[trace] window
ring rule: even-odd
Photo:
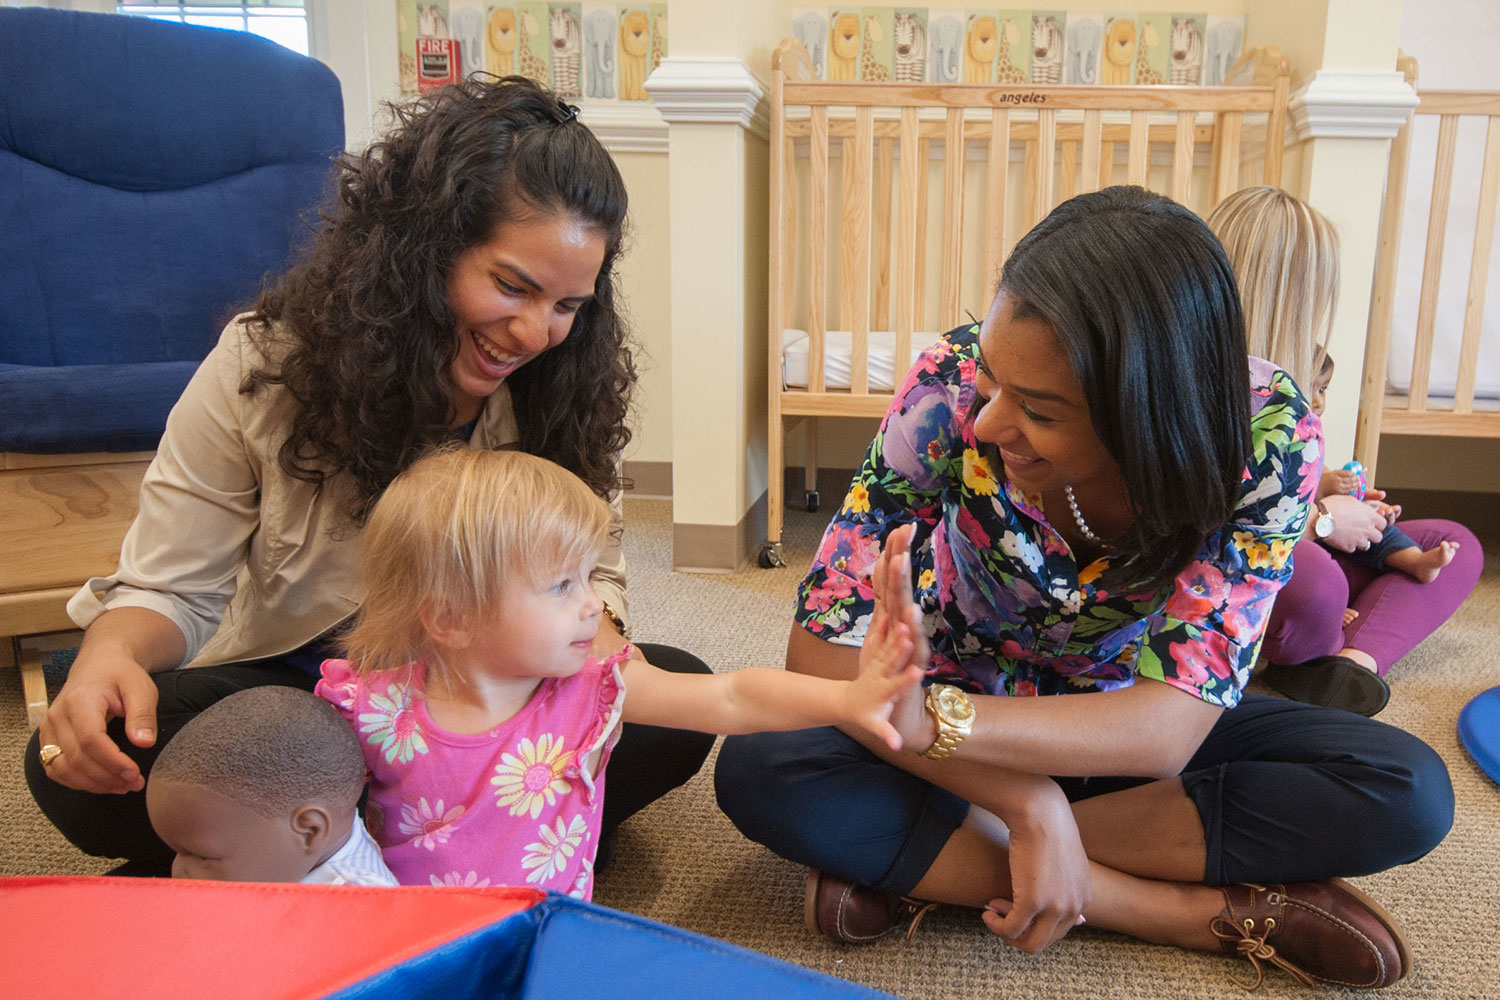
[[[310,50],[307,12],[303,0],[199,0],[195,3],[178,3],[147,0],[135,2],[118,2],[115,7],[119,13],[248,32],[267,38],[303,55],[308,55]]]

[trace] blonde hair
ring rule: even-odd
[[[390,484],[374,507],[361,539],[361,568],[367,596],[355,624],[341,645],[358,672],[395,668],[424,657],[439,658],[422,620],[424,612],[450,615],[469,625],[494,611],[505,585],[516,577],[538,586],[558,567],[576,565],[602,548],[610,531],[611,510],[581,479],[550,461],[519,451],[490,451],[451,445],[433,452],[413,464]]]
[[[1320,212],[1279,188],[1263,186],[1243,189],[1228,196],[1212,210],[1205,220],[1219,238],[1236,275],[1244,313],[1248,354],[1266,358],[1289,373],[1301,388],[1308,392],[1326,353],[1339,293],[1339,240],[1333,225]]]

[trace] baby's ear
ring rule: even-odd
[[[471,633],[464,617],[449,609],[436,606],[430,598],[424,598],[421,602],[418,612],[423,629],[434,644],[450,650],[460,650],[468,647],[472,639]]]
[[[316,854],[322,851],[327,845],[334,832],[332,818],[329,812],[324,806],[317,804],[307,804],[297,808],[291,816],[291,826],[294,834],[302,840],[306,854]]]

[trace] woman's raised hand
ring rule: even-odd
[[[903,525],[886,538],[872,580],[875,597],[875,610],[872,615],[871,628],[882,618],[902,622],[909,628],[911,638],[910,665],[918,670],[919,681],[930,665],[930,649],[922,624],[922,613],[913,600],[911,560],[911,541],[916,525]],[[924,705],[924,688],[917,684],[903,689],[897,697],[889,721],[901,735],[901,745],[916,753],[930,745],[936,734],[932,720]]]
[[[855,682],[862,701],[868,703],[867,715],[855,721],[879,736],[895,751],[910,741],[912,727],[899,725],[897,716],[909,716],[912,703],[921,711],[921,682],[928,660],[928,648],[920,627],[920,612],[911,599],[909,541],[914,526],[905,526],[891,536],[878,559],[872,581],[876,602],[859,656],[859,674]]]

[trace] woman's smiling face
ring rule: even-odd
[[[984,400],[973,421],[976,438],[998,447],[1008,480],[1025,493],[1043,493],[1069,486],[1082,490],[1091,485],[1121,483],[1120,471],[1094,429],[1083,391],[1051,328],[1038,317],[1013,318],[1015,300],[1002,288],[980,328],[980,358],[975,387]]]
[[[454,315],[459,349],[450,369],[458,425],[474,420],[486,400],[512,372],[567,338],[579,309],[592,298],[605,253],[605,239],[599,232],[567,214],[533,216],[499,224],[489,239],[464,251],[454,263],[447,280],[449,303]]]

